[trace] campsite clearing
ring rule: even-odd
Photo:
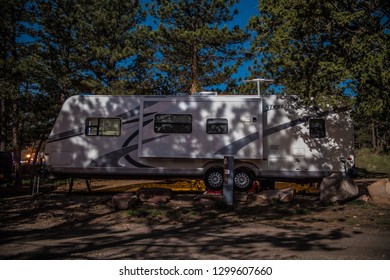
[[[126,211],[116,211],[111,204],[112,193],[98,192],[93,188],[91,194],[87,193],[81,185],[79,190],[76,186],[72,194],[67,194],[65,186],[47,194],[4,197],[0,199],[0,259],[7,259],[390,259],[390,208],[369,202],[356,200],[340,205],[323,206],[319,203],[317,195],[297,195],[292,202],[272,204],[266,206],[222,208],[211,209],[194,206],[194,200],[200,193],[190,193],[177,192],[169,203],[162,205],[142,205]],[[369,181],[357,182],[363,192]],[[114,181],[100,181],[99,183],[114,186]]]

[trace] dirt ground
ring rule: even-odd
[[[85,186],[81,184],[75,186],[73,192],[69,194],[66,186],[60,186],[55,190],[42,189],[43,193],[36,195],[3,195],[0,199],[0,259],[210,259],[390,259],[390,207],[376,204],[371,201],[354,200],[344,204],[325,206],[320,203],[318,195],[297,194],[291,203],[277,203],[261,206],[248,206],[237,204],[232,207],[221,206],[217,207],[194,206],[194,200],[203,193],[194,189],[190,192],[175,192],[172,201],[163,205],[139,205],[129,210],[116,210],[111,203],[113,193],[120,191],[133,191],[135,181],[100,181],[92,183],[92,193],[88,193]],[[362,180],[357,182],[361,194],[366,193],[366,188],[370,181]]]

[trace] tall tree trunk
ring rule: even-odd
[[[199,83],[198,62],[198,58],[196,49],[194,47],[192,62],[191,69],[191,73],[192,77],[190,93],[193,94],[199,92]]]
[[[40,151],[44,142],[46,138],[45,136],[47,135],[44,134],[39,141],[39,142],[34,152],[34,157],[32,163],[35,164],[38,162],[38,157],[42,156],[40,155]]]
[[[372,146],[375,151],[377,150],[377,145],[376,132],[376,128],[374,123],[373,122],[371,126],[372,130]]]
[[[7,118],[5,102],[5,98],[1,98],[0,103],[0,151],[5,151],[6,147],[7,129]]]
[[[12,142],[14,158],[15,168],[15,186],[17,187],[21,187],[22,185],[21,161],[21,151],[22,151],[20,135],[21,135],[20,130],[19,106],[19,101],[17,97],[13,100],[12,109],[13,107],[12,118],[13,125],[12,130]]]
[[[15,167],[15,187],[22,187],[21,161],[21,154],[22,146],[21,148],[20,120],[20,97],[19,86],[21,78],[21,74],[15,67],[19,60],[18,47],[16,39],[17,29],[17,21],[21,19],[16,8],[13,8],[12,15],[12,23],[13,25],[11,41],[12,45],[11,52],[13,64],[12,71],[12,78],[11,78],[13,90],[10,100],[12,110],[11,117],[12,126],[11,141]]]

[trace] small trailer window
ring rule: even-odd
[[[191,133],[192,131],[192,115],[186,114],[156,114],[154,122],[154,131],[157,133]]]
[[[227,134],[228,132],[228,121],[227,119],[219,118],[216,118],[212,119],[207,119],[206,124],[206,132],[209,134]]]
[[[121,119],[117,118],[88,118],[86,122],[86,132],[85,130],[86,135],[91,136],[118,136],[120,135],[121,127]]]
[[[315,138],[323,138],[326,136],[325,127],[325,120],[323,119],[311,119],[309,120],[310,132],[310,137]]]

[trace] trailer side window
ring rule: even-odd
[[[206,124],[206,132],[209,134],[227,134],[228,132],[228,121],[227,119],[219,118],[215,118],[211,119],[207,119]]]
[[[154,122],[154,131],[157,133],[191,133],[192,131],[192,115],[186,114],[156,114]]]
[[[325,120],[323,119],[310,119],[309,121],[310,137],[315,138],[323,138],[326,136],[325,127]]]
[[[121,119],[117,118],[88,118],[86,122],[86,127],[85,132],[87,136],[118,136],[120,135],[121,127]]]

